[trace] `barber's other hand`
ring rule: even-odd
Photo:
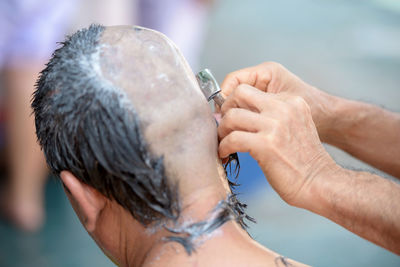
[[[227,75],[221,86],[223,95],[228,96],[241,84],[245,84],[250,85],[262,91],[272,93],[280,93],[285,92],[294,96],[301,96],[307,103],[311,110],[312,117],[316,126],[321,139],[324,141],[324,138],[328,131],[328,127],[331,125],[332,115],[331,109],[335,98],[306,83],[278,63],[272,62],[266,62],[259,65],[239,70],[231,73]]]
[[[319,176],[326,175],[326,171],[333,171],[337,166],[322,146],[315,127],[308,104],[301,97],[283,93],[274,94],[264,92],[251,86],[242,84],[232,90],[221,108],[222,117],[218,129],[218,135],[220,140],[219,155],[222,159],[235,152],[248,152],[259,164],[272,187],[276,190],[283,200],[292,205],[305,208],[312,197],[310,192],[311,186]]]

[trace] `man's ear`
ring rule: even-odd
[[[81,222],[89,233],[93,233],[96,228],[98,221],[100,213],[105,206],[107,199],[100,193],[95,189],[88,185],[82,182],[77,178],[69,171],[63,171],[59,174],[65,188],[66,193],[70,201],[72,206],[77,214]]]

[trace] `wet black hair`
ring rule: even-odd
[[[32,106],[35,117],[36,133],[50,169],[58,176],[62,170],[68,170],[84,183],[91,186],[107,197],[116,201],[131,213],[133,217],[145,226],[152,224],[161,224],[174,235],[165,240],[180,242],[189,254],[194,250],[193,242],[196,237],[209,232],[230,220],[235,220],[245,228],[244,218],[250,218],[244,212],[245,205],[238,201],[235,194],[230,195],[227,200],[223,200],[213,212],[218,214],[212,217],[211,221],[198,222],[184,229],[177,224],[181,211],[177,184],[172,182],[167,178],[162,157],[156,157],[150,153],[149,148],[141,132],[139,117],[131,103],[120,89],[102,77],[96,69],[96,59],[99,55],[99,39],[105,27],[92,24],[89,28],[81,30],[67,38],[53,54],[51,59],[39,76],[33,97]],[[230,161],[239,160],[233,156]],[[235,184],[230,182],[231,187]]]

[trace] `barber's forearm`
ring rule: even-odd
[[[310,188],[309,195],[309,201],[302,207],[323,216],[339,224],[354,233],[368,240],[393,252],[400,255],[400,210],[399,206],[400,200],[400,185],[391,181],[369,173],[363,172],[357,172],[339,168],[335,171],[331,172],[324,177],[319,177]]]
[[[355,101],[348,100],[333,96],[329,96],[330,103],[327,107],[329,116],[326,120],[328,123],[323,124],[324,128],[320,131],[320,137],[322,141],[344,150],[350,154],[392,175],[396,177],[400,178],[400,114],[394,113],[373,105]]]

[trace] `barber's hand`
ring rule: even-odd
[[[325,132],[327,132],[331,122],[331,114],[330,110],[334,98],[331,96],[306,83],[279,64],[274,62],[266,62],[259,65],[239,70],[231,73],[227,75],[221,86],[223,96],[229,96],[235,88],[242,84],[250,85],[262,91],[272,93],[280,93],[285,92],[294,96],[301,96],[307,103],[311,110],[312,117],[322,140],[324,141]]]
[[[315,127],[308,104],[301,97],[283,93],[274,94],[264,92],[250,86],[242,84],[232,90],[221,108],[222,117],[218,129],[218,135],[220,140],[219,155],[222,159],[235,152],[248,152],[257,161],[271,185],[283,199],[290,204],[304,208],[310,200],[310,187],[316,178],[330,169],[334,169],[336,165],[322,146]]]

